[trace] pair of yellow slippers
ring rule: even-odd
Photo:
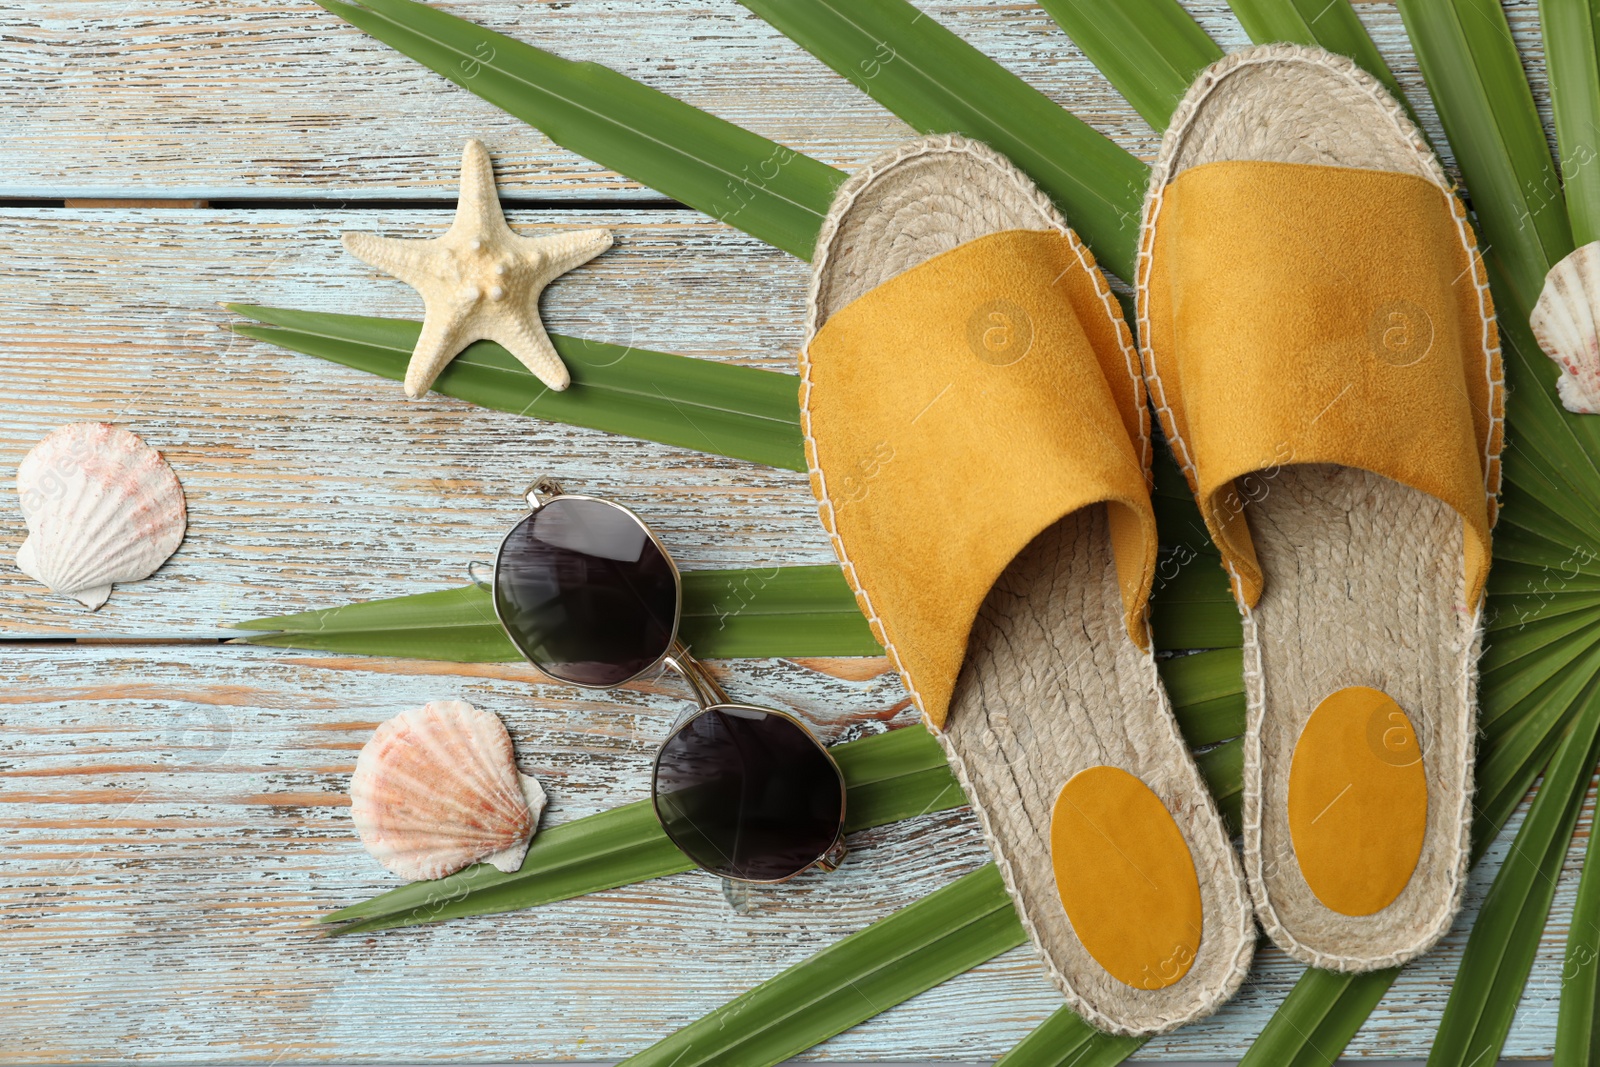
[[[1350,61],[1315,49],[1275,44],[1231,55],[1201,73],[1166,132],[1144,208],[1138,262],[1139,349],[1093,259],[1041,191],[994,151],[952,135],[922,139],[876,161],[842,187],[818,240],[801,400],[812,484],[848,581],[967,791],[1033,943],[1071,1006],[1099,1028],[1128,1035],[1163,1032],[1217,1009],[1248,972],[1259,924],[1282,949],[1310,965],[1353,972],[1396,965],[1428,949],[1448,928],[1460,904],[1468,851],[1477,651],[1499,475],[1503,387],[1493,314],[1473,233],[1438,161],[1393,97]],[[1176,726],[1152,656],[1147,611],[1159,551],[1150,494],[1153,406],[1217,545],[1243,616],[1246,691],[1243,864]]]

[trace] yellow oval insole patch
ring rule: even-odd
[[[1091,956],[1116,979],[1135,988],[1155,991],[1179,981],[1191,967],[1201,940],[1201,900],[1197,876],[1186,840],[1159,797],[1138,778],[1116,767],[1096,766],[1077,773],[1064,785],[1055,802],[1051,826],[1052,859],[1058,892],[1073,929]]]
[[[1340,689],[1322,700],[1305,724],[1292,756],[1288,789],[1288,815],[1292,845],[1302,874],[1317,899],[1333,911],[1352,916],[1368,916],[1392,904],[1409,882],[1423,847],[1428,804],[1428,791],[1421,750],[1410,721],[1395,701],[1380,690],[1358,686]]]

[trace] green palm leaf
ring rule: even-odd
[[[1526,654],[1509,661],[1498,645],[1492,646],[1493,658],[1488,660],[1480,676],[1481,689],[1492,697],[1492,703],[1481,705],[1479,727],[1490,751],[1499,752],[1497,746],[1508,732],[1519,725],[1519,720],[1508,717],[1506,713],[1520,706],[1520,702],[1578,665],[1581,674],[1583,658],[1593,650],[1595,637],[1587,629],[1577,640],[1563,640],[1551,647],[1538,647]],[[1600,621],[1600,614],[1590,611],[1581,616],[1586,628]]]
[[[1595,504],[1600,437],[1590,421],[1574,419],[1554,403],[1551,368],[1528,336],[1526,318],[1549,266],[1571,249],[1572,233],[1543,134],[1502,10],[1483,0],[1401,0],[1401,11],[1483,226],[1499,310],[1511,398],[1508,414],[1512,447],[1506,470],[1519,489],[1506,497],[1509,522],[1572,546],[1593,543],[1586,531],[1600,530]],[[1594,617],[1581,608],[1535,623],[1553,634],[1552,643],[1528,658],[1575,664],[1564,671],[1539,671],[1549,679],[1531,693],[1524,711],[1497,713],[1493,688],[1485,702],[1494,737],[1481,765],[1478,838],[1509,813],[1545,759],[1551,760],[1533,805],[1475,923],[1429,1063],[1463,1063],[1466,1056],[1493,1059],[1504,1044],[1548,912],[1550,879],[1559,867],[1595,761],[1596,711],[1574,712],[1574,702],[1594,703]],[[1529,504],[1529,519],[1516,514],[1518,503]],[[1593,561],[1583,560],[1573,570],[1587,570]]]
[[[1575,244],[1582,245],[1600,239],[1600,43],[1597,39],[1597,13],[1594,3],[1574,0],[1540,0],[1539,9],[1542,39],[1544,44],[1566,205]]]
[[[1040,0],[1040,4],[1147,122],[1159,132],[1165,129],[1175,108],[1199,72],[1224,54],[1177,0]]]
[[[771,1067],[860,1022],[1024,942],[1023,930],[996,868],[990,864],[798,964],[624,1062],[628,1065],[738,1064],[742,1067]],[[1064,1008],[1000,1062],[1017,1067],[1066,1064],[1112,1067],[1144,1042],[1100,1034]],[[1206,771],[1213,791],[1237,789],[1237,764],[1242,748],[1236,741],[1212,751],[1226,754]],[[748,1026],[727,1026],[728,1022],[748,1011],[754,1021]]]
[[[1563,797],[1557,773],[1576,765],[1581,722],[1574,703],[1590,689],[1596,669],[1593,605],[1577,576],[1600,576],[1594,558],[1574,560],[1572,546],[1595,542],[1600,528],[1600,428],[1557,409],[1552,394],[1553,370],[1526,340],[1523,323],[1549,263],[1570,248],[1572,237],[1536,116],[1502,12],[1492,0],[1400,0],[1403,15],[1483,226],[1507,343],[1513,449],[1506,458],[1509,487],[1497,550],[1500,558],[1522,565],[1527,580],[1540,568],[1572,568],[1572,583],[1552,597],[1527,585],[1495,588],[1496,636],[1485,664],[1483,700],[1486,737],[1479,775],[1482,812],[1473,829],[1479,846],[1502,826],[1540,769],[1555,754],[1530,841],[1548,841],[1543,863],[1564,840],[1563,825],[1577,787]],[[1031,138],[1032,131],[1009,129],[1009,118],[1037,106],[1009,75],[899,0],[873,0],[844,9],[823,0],[752,0],[750,5],[916,126],[965,132],[1007,151],[1060,201],[1110,267],[1127,274],[1143,168],[1099,147],[1068,122],[1068,137]],[[1394,972],[1352,977],[1308,972],[1251,1052],[1252,1063],[1326,1063],[1336,1056],[1388,986]],[[1543,910],[1516,882],[1528,874],[1520,867],[1496,880],[1495,917],[1475,959],[1492,961],[1462,973],[1456,995],[1481,998],[1483,1025],[1459,1008],[1468,1047],[1485,1052],[1497,1047],[1527,971],[1516,963],[1542,927]],[[1305,39],[1344,51],[1386,78],[1365,34],[1341,1],[1324,20],[1301,5],[1242,0],[1237,6],[1254,35]],[[1197,571],[1171,579],[1155,618],[1169,633],[1219,604]],[[1205,754],[1224,798],[1237,743]],[[1127,93],[1158,117],[1158,94],[1123,72]],[[1186,28],[1169,33],[1167,61],[1175,71],[1194,58],[1184,58]],[[748,1047],[799,1050],[800,1031],[790,1028],[782,1040]],[[664,1043],[683,1053],[702,1047],[694,1036],[676,1035]],[[1162,500],[1164,523],[1189,521],[1179,505]],[[1146,34],[1137,47],[1162,51],[1161,32]],[[405,0],[369,0],[368,7],[415,8]],[[808,982],[826,973],[801,967]],[[841,1018],[823,1011],[826,1027]],[[1022,108],[1008,113],[996,100]]]
[[[1068,1008],[1064,1007],[1056,1011],[996,1063],[994,1067],[1114,1067],[1143,1045],[1147,1039],[1114,1036],[1095,1029]]]
[[[825,949],[625,1061],[627,1067],[709,1067],[714,1064],[747,1067],[772,1067],[826,1039],[1024,942],[1025,935],[996,867],[991,863]]]
[[[1552,755],[1563,731],[1575,714],[1574,706],[1600,667],[1600,650],[1591,650],[1572,670],[1558,673],[1550,681],[1506,711],[1500,712],[1495,735],[1482,746],[1478,762],[1473,838],[1481,850],[1501,830]],[[1484,708],[1499,711],[1492,703],[1485,702]],[[1497,695],[1491,690],[1488,697]]]
[[[1331,1067],[1399,973],[1399,967],[1355,975],[1307,968],[1240,1062],[1238,1067]]]
[[[710,658],[881,655],[838,567],[831,565],[683,572],[682,638],[697,654]],[[458,662],[514,662],[522,658],[500,628],[488,588],[473,584],[452,589],[236,623],[237,630],[258,631],[239,638],[246,643],[342,653],[420,658]],[[1237,650],[1223,650],[1163,660],[1159,669],[1184,736],[1197,747],[1239,736],[1244,730],[1244,701]],[[1225,793],[1236,792],[1237,780],[1225,779]]]
[[[1594,566],[1584,555],[1576,553],[1571,544],[1558,542],[1546,531],[1534,529],[1543,506],[1522,490],[1515,481],[1507,485],[1501,519],[1494,532],[1495,570],[1491,571],[1490,582],[1496,582],[1496,572],[1502,563],[1524,564],[1526,568],[1540,570],[1547,576],[1555,572],[1574,569],[1574,559],[1579,573],[1591,577]],[[1531,480],[1520,473],[1507,475]]]
[[[1511,485],[1502,511],[1507,523],[1525,530],[1532,528],[1566,552],[1549,565],[1566,569],[1576,559],[1584,571],[1594,571],[1592,538],[1582,532],[1600,529],[1600,471],[1595,457],[1600,455],[1600,429],[1593,420],[1567,414],[1554,395],[1555,365],[1542,354],[1527,327],[1527,311],[1502,284],[1503,274],[1492,269],[1509,397],[1507,402],[1508,436],[1506,473]],[[1549,517],[1558,520],[1543,528],[1538,524]],[[1486,253],[1491,269],[1497,262]]]
[[[1585,711],[1568,726],[1524,821],[1475,921],[1428,1062],[1431,1067],[1496,1061],[1503,1046],[1538,946],[1570,840],[1587,793],[1596,759],[1600,757],[1600,702],[1591,683]]]
[[[482,863],[441,879],[410,883],[355,905],[321,916],[320,923],[342,924],[328,931],[332,937],[524,909],[692,869],[694,865],[665,836],[648,799],[582,818],[537,833],[520,870],[508,874]],[[965,798],[936,741],[919,724],[831,747],[847,783],[847,828],[850,832],[965,804]]]
[[[905,0],[741,0],[743,4],[919,131],[960,133],[990,144],[1029,174],[1056,203],[1102,264],[1121,277],[1130,278],[1147,170],[1139,161]]]
[[[1540,290],[1548,267],[1572,249],[1571,230],[1562,207],[1559,183],[1533,99],[1504,13],[1497,0],[1398,0],[1406,29],[1475,207],[1488,252],[1504,269],[1503,312],[1524,322]]]
[[[1555,187],[1530,95],[1498,5],[1472,0],[1459,4],[1401,1],[1412,34],[1426,73],[1496,252],[1499,280],[1514,277],[1520,284],[1501,288],[1502,322],[1513,319],[1507,340],[1508,374],[1538,384],[1530,391],[1514,390],[1513,429],[1529,428],[1534,448],[1507,455],[1507,476],[1521,487],[1509,490],[1502,530],[1511,529],[1510,555],[1534,566],[1515,596],[1494,598],[1502,629],[1484,664],[1483,699],[1487,721],[1501,723],[1479,769],[1481,813],[1474,830],[1482,843],[1499,830],[1546,760],[1581,691],[1600,663],[1590,660],[1597,604],[1587,590],[1572,589],[1566,575],[1593,571],[1595,559],[1575,553],[1571,546],[1591,543],[1600,528],[1593,429],[1572,424],[1550,401],[1550,370],[1531,359],[1523,323],[1549,260],[1571,242],[1550,210]],[[1247,1064],[1326,1064],[1335,1060],[1398,972],[1349,977],[1308,971],[1247,1056]],[[1310,42],[1350,55],[1399,94],[1394,79],[1346,2],[1303,4],[1298,0],[1237,0],[1232,4],[1253,39]],[[1110,64],[1101,68],[1131,100],[1145,88]],[[1563,571],[1559,597],[1527,587],[1530,580],[1547,582],[1552,566]],[[1179,592],[1168,601],[1180,627],[1192,609]],[[1515,1006],[1521,980],[1498,992],[1499,1003]],[[1194,524],[1167,505],[1163,542],[1169,542],[1174,519]],[[1174,60],[1185,54],[1185,43],[1175,38],[1164,43]],[[1537,940],[1543,912],[1535,906],[1541,921],[1523,926],[1522,935]],[[1561,677],[1575,663],[1575,678]],[[1498,578],[1496,592],[1509,591]]]
[[[882,655],[837,565],[818,565],[684,572],[680,639],[702,658]],[[241,638],[248,643],[334,652],[469,662],[508,662],[522,658],[500,628],[488,589],[475,584],[459,588],[238,623],[236,628],[263,632]]]
[[[1556,1033],[1553,1067],[1600,1067],[1600,1034],[1596,1030],[1600,1018],[1600,984],[1596,981],[1600,966],[1600,858],[1599,835],[1591,829],[1564,955],[1560,1001]]]
[[[441,879],[410,883],[361,903],[319,917],[319,923],[344,923],[326,931],[326,936],[336,937],[525,909],[692,869],[694,865],[660,831],[650,800],[629,804],[538,832],[519,871],[505,874],[489,864],[479,864]]]
[[[1241,833],[1242,813],[1243,738],[1236,738],[1195,755],[1195,761],[1217,804],[1222,817],[1234,835]]]
[[[687,870],[692,866],[662,834],[649,803],[640,801],[540,832],[519,871],[507,875],[483,864],[436,881],[412,883],[322,917],[324,923],[346,923],[333,934],[359,933],[523,909]],[[476,585],[458,589],[242,624],[248,628],[289,628],[275,643],[350,651],[349,640],[384,640],[373,619],[395,630],[418,629],[414,642],[436,659],[455,649],[486,658],[515,658],[498,627],[483,622],[487,594]],[[965,799],[936,742],[920,724],[836,746],[832,750],[847,780],[849,832],[964,805]],[[1167,660],[1159,666],[1184,735],[1235,737],[1198,757],[1206,779],[1228,821],[1237,827],[1242,783],[1242,747],[1236,735],[1244,729],[1244,707],[1237,652],[1223,651],[1220,659],[1207,653]],[[784,578],[777,581],[792,601],[809,595]],[[486,632],[463,637],[455,631],[480,628]],[[760,606],[768,611],[776,607],[776,599]]]
[[[491,409],[542,418],[794,470],[805,470],[798,411],[798,379],[792,375],[552,334],[552,341],[570,368],[573,386],[561,392],[550,390],[501,346],[484,340],[470,346],[446,366],[433,386],[434,391]],[[236,333],[398,381],[402,381],[421,326],[414,321],[230,304],[228,309],[266,325],[235,324],[230,328]]]
[[[1222,649],[1172,658],[1161,662],[1160,671],[1164,686],[1175,708],[1184,709],[1179,721],[1186,741],[1193,747],[1208,745],[1241,735],[1244,731],[1246,710],[1242,676],[1242,655],[1238,649]]]
[[[804,259],[810,256],[821,221],[844,175],[825,164],[708,114],[602,66],[571,61],[412,0],[316,0],[325,9],[541,131],[557,143]]]
[[[1399,973],[1396,968],[1357,975],[1307,969],[1254,1043],[1239,1067],[1313,1067],[1333,1064]],[[1477,811],[1473,832],[1473,862],[1480,858],[1505,824],[1550,754],[1550,745],[1529,754],[1513,767],[1495,759],[1502,751],[1491,742],[1479,758]],[[1590,687],[1600,659],[1594,665],[1561,679],[1561,690],[1541,700],[1525,699],[1507,714],[1515,719],[1527,705],[1540,703],[1571,710],[1580,691]],[[1500,989],[1490,1007],[1508,1017],[1520,997],[1521,980],[1511,989]],[[1525,927],[1517,931],[1522,941],[1512,947],[1521,952],[1537,946],[1542,919],[1530,930]],[[1492,703],[1498,694],[1491,686],[1481,695],[1486,704]],[[1541,735],[1552,742],[1559,740],[1560,730],[1547,730]],[[1526,846],[1520,833],[1512,854]],[[1495,1056],[1486,1054],[1483,1062],[1493,1062]],[[1546,796],[1559,796],[1559,788]]]
[[[1225,574],[1212,556],[1202,556],[1169,577],[1160,576],[1151,599],[1151,618],[1156,649],[1163,650],[1238,648],[1242,645],[1242,625],[1238,609],[1228,589]]]

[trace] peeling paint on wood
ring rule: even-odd
[[[520,664],[458,665],[182,643],[240,619],[446,587],[466,580],[467,562],[490,557],[530,474],[548,472],[638,507],[688,568],[830,562],[803,476],[475,408],[437,396],[407,403],[399,385],[223,333],[219,299],[416,317],[415,295],[340,251],[343,228],[417,237],[448,225],[462,141],[476,136],[491,146],[514,226],[533,232],[603,224],[619,232],[618,249],[553,285],[543,307],[557,331],[788,371],[801,335],[805,265],[584,161],[303,0],[14,0],[0,29],[0,197],[73,202],[64,208],[0,207],[0,340],[6,373],[0,435],[0,637],[106,642],[0,647],[0,1061],[17,1062],[277,1063],[592,1061],[617,1060],[826,945],[987,861],[969,812],[942,813],[859,834],[841,871],[753,892],[754,910],[735,914],[709,877],[687,874],[530,912],[339,942],[317,941],[308,921],[395,884],[361,849],[344,810],[354,756],[377,723],[429,699],[465,698],[505,718],[524,766],[551,790],[550,824],[646,796],[649,755],[685,699],[668,679],[605,695],[546,684]],[[442,7],[570,57],[596,60],[847,170],[905,138],[907,128],[731,0],[436,0]],[[25,580],[9,562],[23,535],[9,480],[21,455],[51,428],[83,418],[125,423],[167,453],[190,495],[190,536],[169,565],[91,614]],[[814,1051],[829,1061],[993,1060],[1061,1003],[1026,950],[1014,951],[872,1020]],[[1037,6],[1015,0],[929,0],[924,9],[1138,155],[1150,158],[1157,139]],[[716,663],[731,694],[793,710],[829,739],[866,724],[910,721],[906,696],[883,658]],[[1521,814],[1473,876],[1465,916],[1438,950],[1406,969],[1349,1050],[1357,1058],[1425,1055],[1475,912]],[[1145,1047],[1146,1060],[1237,1059],[1300,972],[1270,947],[1238,999],[1217,1015]],[[1592,809],[1582,819],[1506,1055],[1549,1056],[1563,947]],[[1444,144],[1392,3],[1358,7],[1434,138]],[[1535,0],[1510,0],[1507,11],[1548,124]],[[1224,2],[1188,5],[1225,48],[1245,42]]]
[[[833,562],[804,475],[480,408],[439,396],[408,402],[400,384],[224,332],[223,299],[323,310],[421,317],[415,293],[342,252],[338,234],[353,227],[391,235],[422,235],[449,225],[440,212],[388,209],[359,212],[0,209],[0,271],[9,281],[0,327],[7,372],[0,435],[0,635],[209,635],[228,622],[463,584],[470,561],[488,559],[523,507],[519,491],[538,473],[559,474],[567,486],[612,496],[642,511],[685,568]],[[527,234],[601,224],[617,232],[618,247],[551,285],[542,304],[551,329],[581,336],[790,371],[801,334],[806,268],[790,257],[692,213],[663,210],[516,210],[510,222]],[[121,587],[93,614],[21,576],[12,560],[24,534],[10,478],[30,446],[60,424],[87,419],[125,424],[163,452],[186,488],[190,528],[181,549],[151,580]]]
[[[453,199],[461,143],[476,136],[493,149],[506,196],[654,198],[654,194],[552,144],[539,133],[370,38],[306,0],[19,0],[8,5],[0,56],[11,75],[0,87],[8,119],[0,133],[0,197],[157,196],[219,200],[268,197],[317,199],[417,196]],[[908,128],[733,0],[438,0],[446,10],[570,58],[595,60],[838,167],[854,168],[908,136]],[[920,7],[1137,155],[1152,158],[1158,139],[1038,6],[1014,0],[931,0]],[[1438,134],[1397,9],[1391,3],[1362,3],[1357,9],[1411,97]],[[1512,0],[1506,5],[1518,43],[1535,76],[1542,75],[1535,0]],[[1191,2],[1186,5],[1225,49],[1249,43],[1224,2]],[[98,132],[112,127],[118,135],[108,144]]]
[[[850,860],[833,876],[809,874],[788,885],[753,890],[754,911],[735,914],[708,876],[685,874],[530,911],[328,943],[307,926],[317,915],[397,884],[363,852],[348,820],[345,791],[358,749],[381,720],[431,699],[461,698],[503,716],[523,769],[539,777],[552,796],[546,826],[647,796],[650,754],[687,697],[666,683],[606,696],[485,673],[394,672],[387,662],[312,657],[255,646],[159,649],[12,649],[4,656],[0,751],[0,1009],[8,1036],[0,1057],[12,1062],[418,1062],[607,1061],[621,1058],[838,938],[905,905],[987,860],[981,836],[965,808],[854,835]],[[1061,1003],[1027,951],[1018,949],[822,1045],[816,1056],[837,1061],[993,1060]],[[828,738],[850,723],[883,718],[902,700],[892,675],[841,679],[779,660],[718,665],[730,693],[797,709]],[[1463,945],[1463,923],[1440,948],[1406,970],[1351,1049],[1354,1055],[1417,1056],[1427,1047]],[[1150,1059],[1235,1059],[1299,974],[1299,967],[1269,948],[1239,998],[1216,1016],[1147,1046]],[[1548,1053],[1566,925],[1591,815],[1584,815],[1508,1055]],[[1469,912],[1477,907],[1509,840],[1504,837],[1469,892]]]

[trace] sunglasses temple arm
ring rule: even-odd
[[[681,642],[674,640],[672,649],[664,660],[664,665],[682,678],[690,687],[701,710],[729,702],[727,695],[700,662],[695,659]]]

